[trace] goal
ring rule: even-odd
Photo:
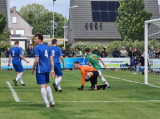
[[[144,46],[145,52],[145,65],[144,76],[145,74],[144,79],[144,83],[147,84],[158,86],[160,86],[160,41],[159,43],[160,39],[160,19],[153,19],[151,20],[145,21],[145,48]],[[152,42],[153,39],[155,43]],[[154,48],[154,50],[150,50],[152,49]]]

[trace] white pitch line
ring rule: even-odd
[[[146,84],[142,83],[129,80],[120,78],[110,76],[106,75],[102,75],[104,76],[116,79],[118,79],[129,82],[134,83],[145,85],[152,86],[150,87],[160,88],[159,86],[149,85],[151,84]]]
[[[12,86],[11,85],[9,81],[6,81],[6,82],[10,89],[16,102],[20,102],[19,98],[16,93]]]
[[[127,103],[130,102],[128,103],[132,102],[134,103],[135,102],[160,102],[160,100],[139,100],[135,101],[137,100],[133,101],[134,100],[130,101],[54,101],[57,103],[119,103],[124,102],[122,103]],[[41,103],[45,103],[42,101],[21,101],[21,103],[36,103],[34,102]]]

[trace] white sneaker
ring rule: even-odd
[[[138,73],[134,73],[132,74],[136,74]]]
[[[47,103],[46,106],[47,108],[50,107],[49,103]]]
[[[55,103],[53,100],[51,101],[50,102],[50,107],[54,107]]]

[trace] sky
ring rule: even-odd
[[[53,11],[53,0],[10,0],[10,8],[12,8],[12,6],[16,6],[17,11],[21,10],[20,9],[23,5],[26,6],[28,4],[32,4],[34,3],[42,5],[47,9],[50,11]],[[54,3],[54,11],[63,15],[64,17],[65,15],[68,19],[69,15],[69,9],[66,8],[70,8],[69,7],[70,5],[70,0],[56,0]],[[67,9],[66,13],[65,11]]]
[[[18,12],[23,5],[26,6],[27,4],[31,4],[34,3],[42,5],[47,9],[50,11],[53,11],[53,0],[10,0],[10,8],[12,8],[12,6],[16,6],[17,8],[17,10]],[[70,0],[56,0],[56,2],[54,4],[54,8],[55,12],[62,14],[62,15],[67,17],[68,19],[69,17],[69,9],[67,9],[66,13],[65,11],[67,7],[68,8],[69,7],[70,3]],[[158,4],[160,5],[160,0],[158,0]]]

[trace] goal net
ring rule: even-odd
[[[145,55],[145,68],[144,72],[145,78],[144,83],[147,84],[153,85],[156,86],[160,86],[160,41],[159,43],[160,39],[160,19],[154,19],[146,21],[145,22],[145,54],[149,54],[147,55]]]

